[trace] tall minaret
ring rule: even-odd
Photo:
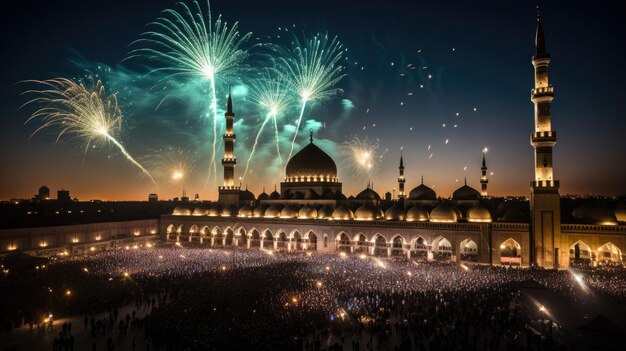
[[[531,92],[531,100],[534,105],[534,131],[529,138],[535,152],[535,179],[531,183],[531,238],[531,263],[548,268],[558,267],[560,262],[566,264],[568,256],[567,252],[560,252],[561,245],[560,240],[560,208],[559,181],[554,179],[552,150],[556,142],[556,132],[552,130],[551,121],[551,103],[554,98],[554,88],[549,85],[548,74],[548,66],[550,62],[550,56],[546,49],[544,32],[542,28],[540,2],[537,0],[537,25],[535,42],[536,52],[532,59],[532,63],[534,67],[535,85]]]
[[[485,197],[488,196],[487,187],[488,183],[487,172],[486,160],[485,159],[486,150],[483,150],[482,155],[483,156],[481,169],[482,175],[480,180],[481,186],[481,196]]]
[[[218,188],[219,194],[219,202],[225,206],[230,205],[239,206],[240,189],[241,185],[235,185],[234,171],[237,161],[234,154],[234,143],[236,139],[233,128],[234,119],[235,115],[232,109],[232,101],[230,87],[228,96],[227,111],[225,114],[226,125],[225,132],[223,136],[224,148],[224,155],[222,160],[222,164],[224,169],[224,184]]]
[[[235,187],[234,178],[234,169],[237,162],[234,153],[234,143],[236,139],[236,136],[233,131],[233,124],[235,115],[232,110],[232,101],[230,87],[229,92],[227,106],[227,112],[225,113],[226,127],[225,134],[223,135],[224,147],[224,155],[222,160],[222,164],[224,169],[224,187],[229,188]]]
[[[402,152],[401,150],[401,155],[399,169],[399,176],[398,180],[399,186],[398,198],[403,200],[406,196],[404,188],[405,183],[404,170]]]

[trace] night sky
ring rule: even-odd
[[[529,99],[533,81],[532,60],[536,20],[534,1],[266,1],[214,0],[211,4],[213,15],[221,14],[229,24],[239,20],[239,31],[253,33],[246,47],[252,55],[246,63],[248,68],[219,83],[219,105],[224,108],[227,83],[235,85],[234,106],[237,120],[236,177],[241,176],[261,119],[244,92],[251,70],[262,68],[255,54],[255,44],[266,42],[286,44],[291,33],[309,35],[324,31],[338,38],[348,50],[341,61],[347,75],[337,86],[343,93],[307,108],[298,140],[300,146],[308,142],[308,129],[313,126],[317,143],[335,158],[346,195],[358,193],[370,180],[381,195],[397,186],[397,165],[403,147],[408,191],[419,183],[420,175],[441,196],[447,197],[468,178],[468,184],[479,189],[481,150],[488,146],[489,195],[527,195],[533,176],[533,151],[528,139],[533,127],[533,106]],[[54,191],[64,187],[81,200],[145,200],[148,193],[157,192],[162,199],[179,196],[184,183],[189,196],[199,192],[202,199],[214,199],[222,170],[218,168],[218,184],[207,178],[210,150],[205,92],[172,91],[166,100],[146,75],[149,64],[140,60],[124,61],[130,45],[164,9],[174,7],[175,1],[3,1],[0,12],[3,66],[0,78],[0,165],[0,199],[29,198],[44,183]],[[554,151],[555,177],[561,181],[561,194],[626,194],[626,124],[621,107],[626,96],[626,70],[622,55],[626,30],[618,1],[545,1],[542,9],[547,48],[551,55],[550,82],[556,89],[551,118],[559,139]],[[67,137],[57,142],[54,129],[31,136],[38,123],[24,124],[31,110],[18,108],[29,99],[19,94],[27,87],[16,82],[29,79],[76,78],[91,75],[97,75],[118,98],[125,119],[118,138],[135,158],[145,163],[163,150],[178,150],[194,159],[194,167],[182,182],[174,183],[166,176],[157,179],[157,188],[114,148],[98,142],[86,152],[81,142]],[[243,183],[257,195],[265,185],[268,194],[281,177],[283,167],[273,158],[273,131],[269,128],[261,135],[257,154]],[[344,142],[358,138],[378,143],[379,172],[367,175],[351,173],[342,152]],[[285,136],[300,111],[295,103],[278,123]],[[282,145],[283,159],[289,149]]]

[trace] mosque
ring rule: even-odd
[[[483,153],[479,191],[466,184],[455,190],[450,199],[443,199],[422,182],[405,194],[404,162],[400,156],[397,199],[383,198],[369,186],[355,196],[344,196],[334,159],[316,145],[312,132],[308,143],[288,161],[284,179],[270,195],[264,192],[257,196],[235,184],[234,170],[237,162],[234,152],[235,134],[233,128],[234,117],[232,99],[228,97],[223,159],[224,183],[219,188],[219,200],[214,203],[191,203],[177,207],[171,215],[162,215],[160,223],[163,240],[197,242],[216,247],[236,247],[274,251],[305,252],[345,252],[349,254],[431,260],[471,261],[483,263],[564,268],[572,264],[623,264],[622,249],[626,249],[626,209],[610,210],[583,205],[570,212],[561,212],[563,200],[559,193],[559,181],[554,178],[552,150],[557,140],[557,134],[552,128],[550,107],[554,96],[554,87],[548,83],[548,67],[550,60],[540,17],[538,13],[535,42],[536,52],[532,59],[534,69],[535,85],[531,92],[531,100],[534,105],[534,131],[529,137],[535,156],[535,178],[530,183],[530,203],[488,198],[487,162]]]

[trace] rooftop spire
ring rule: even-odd
[[[464,177],[464,185],[467,186],[467,177]]]
[[[424,178],[422,174],[421,177],[421,184],[424,184]]]
[[[482,164],[482,168],[486,168],[485,152],[483,150],[482,157],[483,155]]]
[[[232,106],[231,89],[231,88],[230,84],[229,84],[228,89],[229,91],[228,95],[227,110],[227,114],[233,115]]]
[[[402,149],[401,151],[400,166],[400,168],[404,168],[403,161]]]
[[[313,129],[310,129],[310,141],[312,144],[313,140]]]
[[[545,55],[546,53],[545,42],[545,38],[542,26],[541,19],[541,0],[536,0],[536,17],[537,25],[535,42],[536,48],[536,56]]]

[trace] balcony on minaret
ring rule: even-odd
[[[535,181],[531,181],[530,186],[535,189],[539,188],[546,189],[558,189],[561,183],[557,180],[533,180]]]
[[[238,162],[237,161],[235,157],[229,157],[231,158],[224,157],[222,160],[222,164],[225,165],[234,165]]]
[[[555,131],[541,131],[537,132],[531,133],[530,137],[532,145],[539,146],[555,146],[557,139],[557,135]]]
[[[531,90],[531,94],[533,97],[550,96],[554,97],[554,87],[552,86],[549,86],[545,87],[539,87],[532,89]]]
[[[225,133],[223,136],[223,137],[225,140],[228,139],[234,139],[232,140],[236,139],[236,135],[233,133]]]

